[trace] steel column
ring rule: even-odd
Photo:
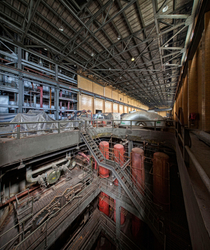
[[[120,216],[121,209],[120,205],[119,200],[116,200],[116,238],[119,243],[120,239],[120,224],[121,214]]]
[[[20,71],[19,75],[18,80],[19,89],[18,94],[18,113],[22,113],[23,112],[24,96],[24,86],[22,78],[22,74]],[[22,54],[22,50],[19,46],[18,49],[18,62],[17,66],[19,70],[21,70],[21,64]]]

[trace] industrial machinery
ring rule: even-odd
[[[155,122],[156,120],[156,127],[161,127],[165,126],[165,122],[162,116],[161,116],[156,113],[149,112],[145,111],[138,111],[136,112],[130,113],[124,116],[123,116],[120,126],[130,126],[132,120],[132,125],[149,127],[153,127],[155,124],[154,120]]]

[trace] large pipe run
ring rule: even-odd
[[[63,160],[60,160],[42,167],[36,170],[32,171],[31,169],[27,169],[26,172],[26,178],[27,182],[34,183],[44,184],[45,183],[44,179],[46,179],[50,174],[54,174],[48,171],[42,174],[37,176],[38,177],[33,177],[33,175],[34,175],[49,169],[51,168],[52,169],[58,173],[60,173],[62,171],[66,172],[67,171],[70,164],[70,160],[66,159],[61,159]],[[64,163],[65,161],[66,163],[60,166],[56,166],[59,164]],[[58,177],[58,174],[57,175]]]
[[[162,207],[164,211],[169,211],[170,207],[170,203],[169,180],[169,156],[164,153],[160,152],[156,152],[153,156],[153,198],[154,202]]]

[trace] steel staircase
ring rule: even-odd
[[[160,219],[159,214],[156,207],[150,201],[146,200],[144,196],[140,193],[138,188],[124,169],[124,166],[121,167],[116,161],[112,161],[105,158],[95,141],[92,139],[92,135],[91,129],[86,127],[85,130],[81,131],[81,136],[83,139],[92,155],[98,164],[103,167],[112,171],[115,176],[120,184],[123,188],[139,212],[143,220],[146,221],[157,238],[163,243],[164,241],[164,226]]]

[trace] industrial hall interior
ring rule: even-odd
[[[0,0],[0,250],[210,250],[210,0]]]

